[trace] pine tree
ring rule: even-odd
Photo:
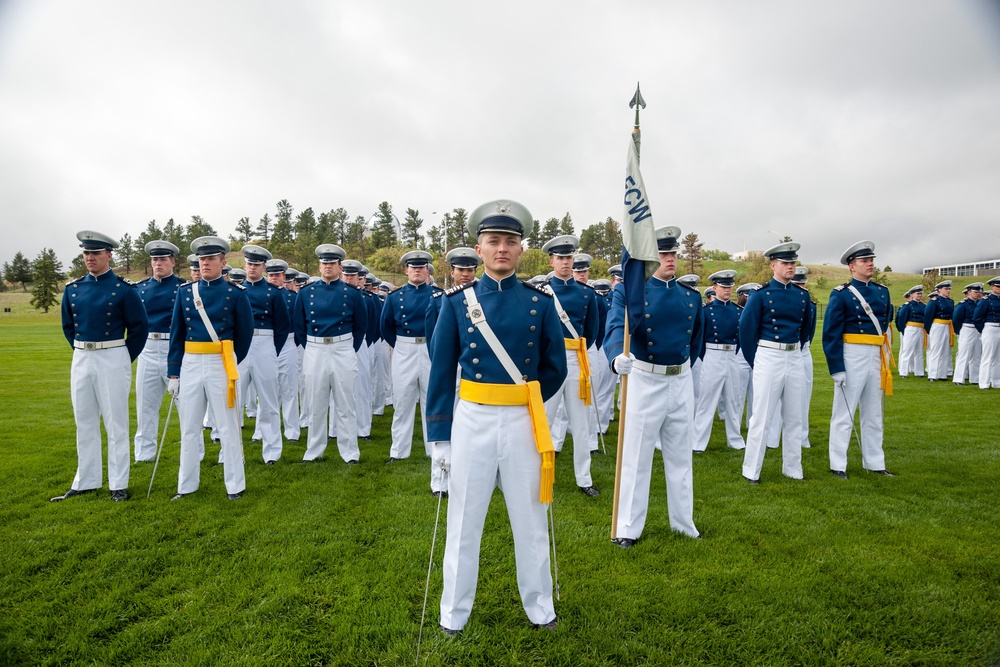
[[[549,218],[545,223],[540,235],[541,237],[542,245],[561,234],[560,229],[561,221],[557,218]]]
[[[683,247],[682,258],[685,262],[687,267],[687,273],[695,275],[702,264],[702,251],[704,243],[699,241],[698,234],[691,232],[686,235],[682,241]]]
[[[266,212],[260,219],[255,233],[261,238],[262,242],[266,245],[269,241],[271,237],[272,227],[272,220]]]
[[[115,254],[123,265],[126,272],[131,271],[133,262],[136,255],[136,250],[130,234],[126,232],[119,241],[119,247],[115,252]]]
[[[559,233],[563,235],[575,235],[575,231],[571,216],[568,211],[560,221],[560,229]]]
[[[423,248],[423,237],[419,231],[424,221],[420,217],[419,211],[411,208],[407,208],[405,218],[402,224],[402,242],[404,246],[415,248]]]
[[[398,220],[392,210],[391,206],[388,202],[384,201],[379,204],[378,209],[372,218],[371,224],[372,226],[371,237],[372,247],[377,249],[387,247],[391,247],[399,245],[399,240],[397,234],[397,230]]]
[[[32,292],[31,305],[47,314],[51,307],[56,306],[59,302],[57,296],[59,289],[59,280],[64,276],[61,272],[62,267],[53,250],[44,247],[32,264],[34,278]]]
[[[242,244],[248,244],[252,239],[254,230],[248,217],[241,217],[238,222],[235,230],[237,235],[235,238]]]
[[[10,263],[5,263],[3,269],[3,277],[5,281],[11,283],[15,288],[17,283],[21,283],[23,292],[27,292],[26,284],[32,281],[32,264],[21,252],[17,252]]]

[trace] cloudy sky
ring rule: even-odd
[[[196,214],[227,235],[243,215],[255,221],[284,197],[298,210],[345,208],[352,215],[370,215],[384,199],[401,215],[410,206],[434,224],[441,212],[501,197],[520,200],[541,220],[570,212],[578,230],[610,216],[621,221],[626,146],[634,117],[627,105],[639,80],[648,106],[641,116],[643,173],[657,225],[697,232],[709,249],[763,249],[787,234],[801,243],[803,262],[836,262],[844,248],[864,237],[876,241],[880,263],[911,272],[929,264],[1000,257],[1000,14],[991,0],[782,0],[503,2],[260,0],[0,0],[0,213],[6,237],[0,260],[52,246],[66,266],[78,251],[74,233],[82,229],[138,235],[149,220],[188,222]]]

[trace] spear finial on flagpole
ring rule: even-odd
[[[639,82],[637,82],[637,87],[634,95],[629,104],[629,108],[635,108],[635,122],[632,135],[636,147],[637,155],[639,154],[640,139],[640,117],[639,119],[640,108],[645,108],[646,104],[640,92]]]

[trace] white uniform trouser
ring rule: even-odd
[[[932,379],[946,379],[948,374],[951,361],[950,328],[947,324],[933,323],[928,336],[927,363],[927,376]]]
[[[392,361],[393,349],[383,340],[383,350],[380,359],[380,364],[385,385],[385,407],[392,404],[393,391],[392,378]]]
[[[922,327],[916,327],[906,326],[902,335],[900,345],[900,356],[898,366],[899,377],[905,377],[912,372],[915,377],[922,377],[924,373],[924,351],[925,333]]]
[[[810,346],[808,343],[801,351],[803,362],[805,383],[801,401],[802,407],[802,448],[811,448],[811,444],[809,440],[809,417],[811,406],[811,395],[813,390],[814,378],[814,365]]]
[[[721,401],[725,406],[725,424],[727,443],[731,449],[745,449],[745,443],[741,435],[739,423],[740,412],[736,404],[740,375],[735,351],[708,349],[700,364],[702,384],[701,391],[696,400],[693,446],[694,451],[705,451],[709,441],[716,411]]]
[[[299,422],[300,428],[308,428],[310,420],[309,416],[308,401],[305,395],[305,384],[303,363],[304,355],[304,347],[296,347],[297,361],[298,380],[299,396],[299,411],[300,409]]]
[[[240,402],[236,401],[233,408],[227,407],[228,381],[221,354],[197,354],[185,353],[182,362],[180,376],[180,391],[178,406],[181,429],[180,467],[178,477],[178,493],[187,494],[198,490],[200,482],[200,445],[204,440],[200,422],[209,404],[219,432],[223,454],[224,480],[228,494],[240,493],[245,490],[244,456],[239,421]]]
[[[700,393],[701,384],[702,364],[700,359],[696,358],[691,366],[692,384],[693,392],[696,406],[697,404]]]
[[[1000,327],[990,323],[986,323],[981,336],[982,352],[978,380],[979,387],[983,389],[994,388],[1000,388]]]
[[[782,471],[785,476],[797,479],[802,479],[801,453],[802,425],[801,395],[805,388],[804,368],[800,351],[796,349],[788,351],[762,347],[757,348],[752,377],[752,408],[742,473],[745,477],[752,480],[759,479],[766,449],[767,429],[779,407],[779,399],[785,437],[782,450]]]
[[[264,461],[278,460],[282,452],[282,439],[280,429],[278,402],[278,364],[273,335],[254,335],[248,355],[239,366],[241,394],[246,396],[251,385],[257,393],[257,414],[255,431],[260,435],[262,442],[262,455]]]
[[[597,401],[597,389],[599,382],[600,368],[607,368],[606,364],[602,366],[599,364],[595,365],[603,355],[593,345],[587,351],[588,357],[588,361],[591,371],[591,385],[592,389],[591,398],[591,404],[587,409],[590,426],[588,432],[590,436],[591,450],[595,452],[598,448],[598,431],[603,431],[599,417],[599,405]]]
[[[337,446],[343,461],[360,460],[357,432],[355,386],[358,374],[357,356],[354,351],[352,338],[330,344],[307,343],[304,354],[305,386],[305,395],[311,420],[308,427],[307,449],[302,460],[315,460],[323,455],[327,446],[328,417],[331,409],[330,395],[334,394],[333,415],[336,422]]]
[[[599,350],[595,358],[591,359],[591,368],[594,373],[594,382],[601,433],[606,433],[614,416],[614,395],[618,379],[618,375],[611,370],[603,350]]]
[[[978,384],[979,378],[979,369],[981,362],[982,346],[979,332],[973,324],[967,323],[961,327],[957,337],[958,347],[955,363],[953,381],[962,384],[967,378],[970,384]]]
[[[737,386],[736,405],[738,411],[737,418],[737,424],[742,426],[745,422],[748,426],[752,410],[752,374],[752,370],[745,358],[742,351],[738,350],[736,354],[739,377],[739,381]],[[746,418],[744,423],[744,409],[746,412]]]
[[[502,406],[482,405],[460,400],[455,413],[452,431],[452,464],[450,473],[446,544],[443,565],[443,591],[440,608],[440,624],[447,629],[460,630],[468,623],[476,592],[482,533],[487,512],[496,482],[500,482],[513,535],[518,587],[524,610],[532,624],[545,624],[555,619],[546,514],[546,506],[539,502],[541,458],[536,449],[530,417],[525,406]]]
[[[386,344],[384,340],[380,339],[374,343],[370,349],[370,375],[372,379],[372,392],[370,410],[372,414],[380,416],[384,414],[385,398],[385,380],[382,370],[380,359]]]
[[[170,341],[163,339],[148,339],[137,360],[136,377],[136,398],[137,428],[134,438],[134,456],[136,461],[154,461],[156,454],[160,410],[167,386],[167,353]]]
[[[583,399],[579,398],[580,378],[580,366],[576,351],[567,351],[567,376],[560,390],[544,404],[550,429],[555,423],[560,401],[564,403],[566,414],[573,436],[574,470],[577,485],[582,488],[593,486],[591,474],[591,438],[597,435],[590,433],[590,421],[586,413],[594,408],[585,405]]]
[[[559,403],[554,418],[548,420],[550,424],[550,432],[553,442],[554,448],[557,453],[562,451],[564,443],[569,427],[569,422],[564,403],[560,394],[556,394],[559,396]],[[548,415],[548,406],[545,407]]]
[[[372,379],[370,371],[371,365],[371,349],[366,342],[362,341],[361,345],[356,354],[358,371],[355,386],[355,412],[358,436],[367,437],[371,435],[372,415],[371,407],[372,395]]]
[[[279,386],[279,397],[284,429],[284,437],[293,440],[298,440],[300,436],[298,385],[297,348],[294,341],[294,334],[289,334],[281,352],[278,356],[277,363]]]
[[[130,358],[126,346],[101,350],[74,350],[71,366],[71,396],[76,426],[76,441],[78,457],[78,468],[71,488],[81,491],[100,488],[103,480],[103,459],[100,425],[102,418],[108,438],[108,482],[111,491],[126,489],[129,481],[130,463],[129,420],[129,396],[132,378]]]
[[[245,391],[242,395],[242,402],[245,406],[245,413],[248,418],[256,418],[258,410],[257,401],[257,394],[256,389],[252,384],[247,386]],[[242,377],[244,373],[240,372],[240,376]],[[241,426],[242,424],[242,413],[241,415]]]
[[[843,388],[834,386],[829,442],[830,469],[837,471],[847,471],[847,454],[852,435],[855,410],[860,407],[860,435],[863,465],[866,470],[885,470],[883,447],[883,391],[880,387],[881,359],[879,346],[844,343],[844,358],[846,377],[846,384]]]
[[[679,375],[667,376],[634,369],[629,376],[628,394],[624,412],[624,432],[617,532],[619,538],[638,539],[644,530],[648,506],[654,447],[661,442],[666,482],[669,522],[672,529],[694,537],[700,535],[693,522],[693,481],[692,462],[694,399],[690,368],[686,364]]]
[[[397,338],[397,343],[393,351],[392,366],[392,378],[394,413],[391,430],[392,442],[390,458],[404,459],[410,457],[414,428],[415,410],[419,400],[421,414],[422,432],[426,456],[431,457],[431,452],[423,425],[426,421],[425,409],[427,397],[427,386],[429,379],[430,362],[426,344]]]

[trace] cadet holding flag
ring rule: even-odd
[[[500,481],[513,535],[518,587],[523,607],[532,625],[554,629],[556,625],[545,506],[553,501],[554,455],[543,403],[558,392],[567,375],[563,332],[551,295],[518,280],[515,271],[523,252],[522,239],[530,234],[534,218],[521,203],[500,199],[478,206],[469,216],[468,232],[477,237],[476,251],[484,261],[483,278],[449,289],[440,306],[434,333],[427,422],[428,436],[434,443],[433,465],[451,476],[439,624],[449,636],[463,629],[469,620],[476,592],[482,532],[493,489]],[[462,371],[458,402],[455,398],[456,367]]]
[[[99,232],[83,231],[77,234],[88,274],[68,283],[64,291],[61,308],[63,333],[73,350],[70,376],[72,404],[77,428],[76,439],[78,468],[70,489],[63,495],[50,499],[54,502],[100,489],[103,479],[101,424],[102,418],[108,438],[108,480],[112,500],[119,502],[128,500],[130,462],[128,402],[132,379],[131,363],[138,357],[146,342],[148,327],[146,312],[134,283],[118,276],[111,269],[112,251],[120,245],[113,239]]]
[[[864,469],[881,475],[894,476],[885,467],[883,447],[883,395],[892,395],[891,351],[887,333],[892,310],[888,288],[871,281],[874,271],[874,242],[862,241],[853,245],[842,255],[841,262],[850,268],[852,279],[832,291],[824,319],[823,345],[829,369],[835,385],[829,439],[830,470],[837,478],[847,479],[847,453],[852,432],[855,409],[860,408],[861,415],[860,444]]]
[[[177,399],[181,430],[181,446],[177,493],[171,500],[178,500],[196,491],[200,485],[199,449],[203,441],[202,420],[208,408],[214,417],[221,443],[225,484],[229,500],[241,499],[245,489],[244,458],[237,395],[238,374],[237,365],[247,356],[253,337],[253,314],[244,287],[228,283],[221,275],[230,245],[220,237],[206,236],[193,240],[190,247],[200,257],[201,279],[179,287],[171,327],[171,334],[168,358],[169,392]]]
[[[148,339],[138,359],[136,374],[136,398],[137,428],[134,439],[134,455],[136,461],[152,462],[156,455],[160,407],[168,386],[167,360],[172,316],[178,287],[184,282],[173,273],[179,249],[168,241],[154,240],[146,244],[144,249],[150,260],[153,275],[138,284],[138,291],[146,312],[149,324]]]

